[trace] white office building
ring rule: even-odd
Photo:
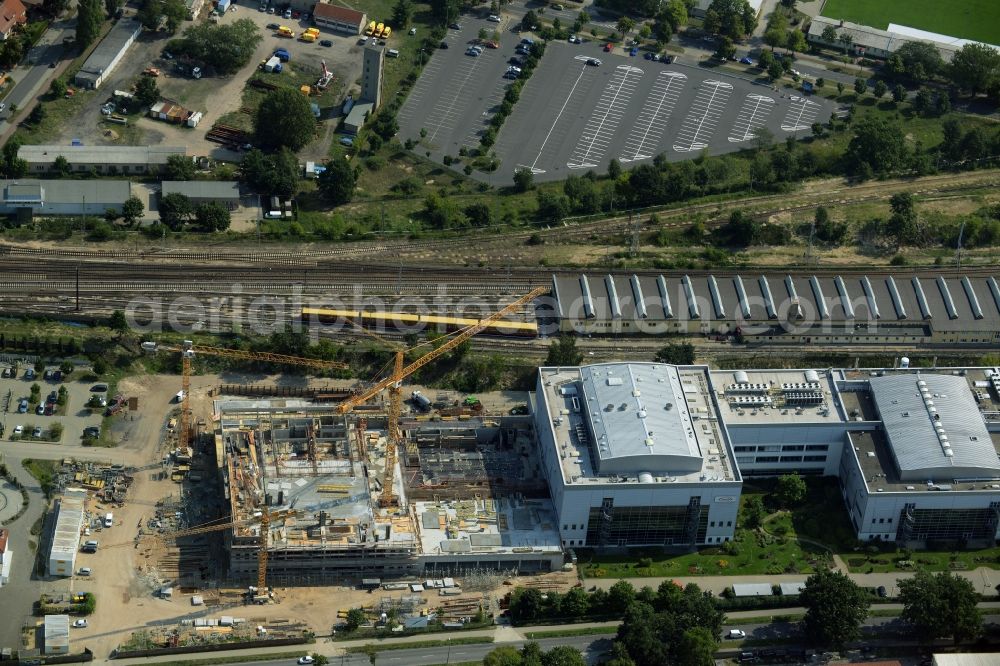
[[[532,406],[546,473],[559,518],[563,546],[684,545],[714,544],[731,538],[743,477],[793,474],[838,477],[846,510],[859,541],[893,541],[913,547],[993,544],[1000,535],[1000,368],[976,368],[923,370],[906,367],[871,370],[751,370],[721,371],[647,363],[610,363],[581,367],[540,369]]]
[[[739,471],[735,468],[724,423],[720,422],[711,379],[704,367],[681,368],[657,363],[609,363],[582,367],[540,368],[532,406],[544,468],[558,514],[562,546],[604,547],[658,545],[702,545],[725,542],[733,537],[741,485]]]

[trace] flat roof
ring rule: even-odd
[[[178,193],[192,198],[239,199],[240,195],[239,183],[235,181],[199,181],[162,181],[162,188],[161,192],[164,197],[169,194]]]
[[[600,474],[662,470],[694,471],[700,469],[703,456],[696,439],[677,368],[670,365],[654,363],[608,363],[583,366],[580,371],[581,411],[587,418],[594,441],[597,466]]]
[[[929,372],[910,374],[894,374],[870,379],[871,393],[883,425],[893,458],[903,481],[925,481],[931,479],[973,478],[1000,475],[1000,461],[985,422],[966,379],[960,376]]]
[[[927,326],[939,331],[993,331],[1000,328],[1000,283],[996,277],[979,273],[873,273],[862,275],[715,272],[711,273],[691,271],[686,273],[558,274],[551,276],[558,318],[603,321],[731,321],[735,326],[750,322],[777,325],[782,322],[811,327],[839,325],[840,330],[860,325],[920,328]]]
[[[67,613],[60,615],[44,615],[44,644],[46,649],[54,647],[68,647],[70,635],[70,617]]]
[[[93,51],[79,71],[80,74],[90,74],[94,76],[101,76],[119,54],[135,37],[142,29],[141,23],[133,17],[124,17],[115,24],[100,43]]]
[[[72,163],[139,164],[166,164],[168,157],[172,155],[185,155],[187,151],[186,147],[174,146],[95,146],[77,145],[40,144],[36,145],[21,145],[17,155],[29,163],[51,163],[57,156],[62,156]]]
[[[365,18],[366,14],[363,12],[331,4],[327,2],[318,2],[315,6],[313,10],[314,15],[316,16],[346,23],[360,24]]]
[[[733,585],[734,596],[738,597],[761,596],[770,596],[774,594],[771,583],[737,583]]]
[[[100,202],[115,203],[124,203],[131,195],[131,183],[126,180],[102,180],[98,179],[88,180],[52,179],[35,180],[31,179],[19,179],[15,181],[1,181],[4,203],[15,204],[21,201],[36,201],[39,196],[43,204],[60,203],[83,203],[89,200],[92,204]]]
[[[450,500],[434,502],[418,502],[414,504],[422,554],[432,555],[448,554],[452,555],[509,552],[514,549],[561,551],[561,543],[558,528],[558,517],[554,505],[547,499],[514,500],[506,497],[487,499]]]
[[[834,424],[844,421],[844,415],[837,406],[841,396],[835,385],[836,375],[826,370],[769,369],[765,370],[714,370],[710,372],[713,384],[720,393],[718,408],[721,418],[729,425],[778,424]],[[815,402],[799,405],[787,399],[791,395],[814,391],[818,396]],[[753,398],[765,398],[755,403]]]
[[[80,544],[80,536],[83,523],[87,493],[82,489],[67,489],[59,499],[57,516],[50,549],[50,553],[65,553],[72,554],[76,552]]]
[[[707,368],[699,366],[667,366],[663,364],[612,364],[579,367],[539,367],[542,395],[536,396],[537,408],[548,410],[544,417],[551,428],[564,481],[568,485],[641,483],[645,484],[676,483],[734,482],[740,478],[733,465],[725,427],[718,417]],[[605,383],[609,376],[605,367],[613,369],[626,365],[653,366],[639,373],[647,378],[640,382],[640,399],[646,395],[646,386],[659,385],[658,379],[665,376],[664,368],[674,368],[681,388],[675,396],[677,403],[671,410],[686,409],[687,419],[682,419],[675,424],[689,427],[667,437],[680,437],[684,442],[662,442],[663,455],[628,455],[649,448],[641,440],[636,451],[635,428],[627,428],[624,442],[613,444],[624,456],[606,458],[598,468],[598,440],[591,428],[590,415],[582,413],[588,399],[581,386],[584,370],[592,377],[595,370],[601,373],[599,379]],[[610,453],[618,421],[617,415],[612,421],[600,421],[612,431],[602,430]],[[641,421],[630,391],[626,393],[626,409],[636,421]],[[650,421],[647,409],[647,422],[655,423],[653,437],[668,421]],[[649,389],[650,399],[665,400],[655,389]],[[664,403],[655,405],[657,409],[667,411]],[[616,414],[621,402],[615,403]],[[654,452],[658,448],[654,438]]]

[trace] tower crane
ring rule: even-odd
[[[458,331],[444,344],[404,366],[404,350],[397,348],[395,352],[394,365],[391,375],[375,383],[365,390],[338,404],[337,409],[338,413],[345,414],[379,394],[388,387],[390,394],[388,417],[388,440],[385,469],[382,482],[382,490],[379,500],[380,506],[392,506],[399,502],[393,490],[395,468],[397,457],[397,445],[399,441],[399,419],[401,411],[401,387],[403,379],[487,328],[492,324],[537,297],[548,292],[548,287],[539,287],[476,323]]]
[[[266,589],[266,579],[268,555],[267,549],[269,542],[269,526],[272,521],[277,521],[296,516],[299,512],[293,509],[287,509],[271,512],[265,509],[261,515],[239,520],[221,522],[211,522],[185,529],[175,531],[160,535],[146,535],[138,537],[136,541],[120,542],[105,546],[105,548],[114,548],[138,543],[138,538],[144,538],[160,544],[164,544],[184,537],[236,528],[249,526],[258,522],[260,526],[260,538],[258,552],[258,568],[257,587],[259,591]]]
[[[143,343],[143,348],[153,352],[160,350],[180,353],[182,362],[181,411],[178,444],[181,449],[188,447],[190,432],[190,388],[191,360],[196,354],[200,354],[245,360],[259,361],[294,365],[324,370],[329,369],[350,369],[346,363],[304,358],[268,352],[256,352],[209,346],[195,345],[189,340],[185,340],[181,346],[165,345],[158,346],[154,343]]]

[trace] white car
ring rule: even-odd
[[[24,430],[22,425],[16,425],[13,432],[14,435],[18,435],[23,434]]]
[[[582,40],[576,35],[570,35],[569,39],[568,37],[568,42],[574,44],[578,44],[582,43]]]
[[[73,622],[72,626],[75,628],[85,628],[89,625],[86,619],[78,619]]]
[[[304,655],[298,659],[297,663],[301,665],[309,665],[314,663],[314,658],[310,655]]]
[[[497,15],[492,15],[492,14],[488,16],[487,20],[491,22],[498,23],[502,22],[501,21],[501,17]]]
[[[746,634],[745,631],[738,629],[730,629],[725,637],[729,640],[738,640],[746,638]]]

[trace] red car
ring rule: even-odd
[[[613,43],[608,42],[604,47],[604,51],[606,52],[610,52],[612,51],[614,47]]]
[[[494,41],[487,41],[485,45],[486,45],[487,48],[494,49],[498,49],[499,47],[500,46],[498,42]]]
[[[49,416],[53,415],[54,411],[54,405],[51,403],[47,403],[45,407],[45,409],[44,414]]]

